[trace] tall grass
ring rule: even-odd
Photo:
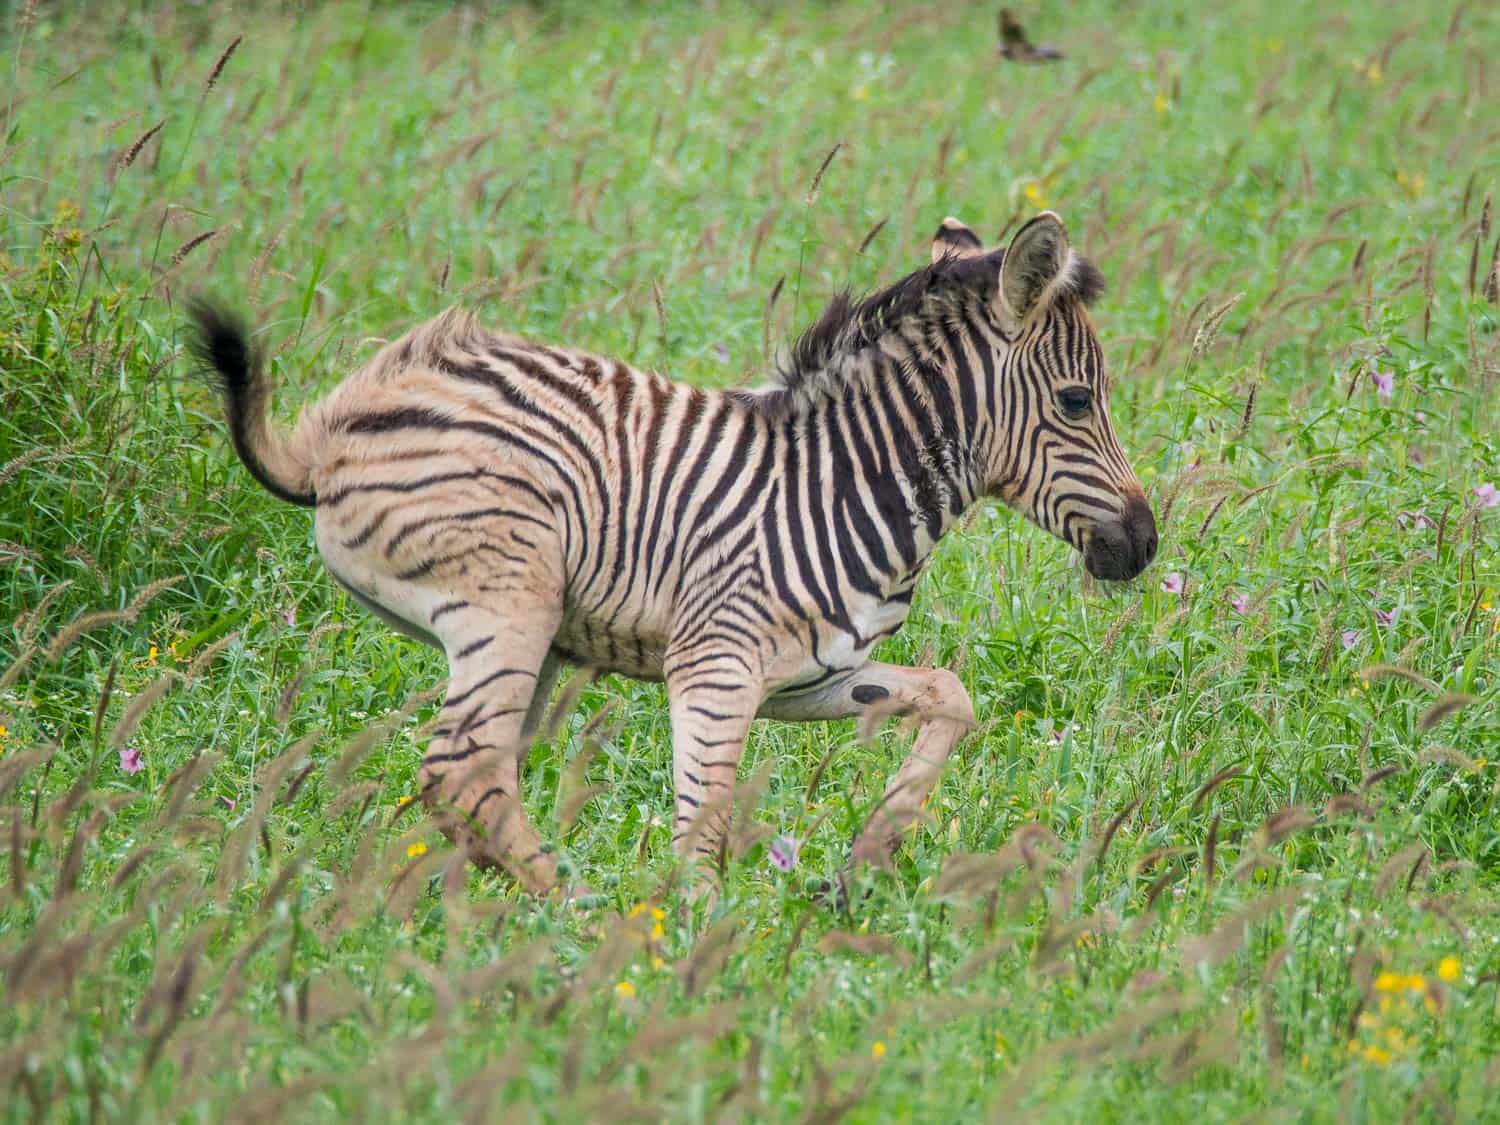
[[[1025,68],[997,58],[989,8],[912,11],[865,3],[777,11],[319,8],[300,15],[159,6],[104,22],[39,4],[10,15],[0,181],[0,1082],[7,1118],[463,1117],[755,1119],[1394,1117],[1484,1117],[1497,1071],[1500,513],[1481,486],[1500,483],[1496,72],[1500,18],[1479,4],[1420,19],[1393,9],[1156,5],[1129,10],[1090,1],[1019,12],[1035,39],[1064,46],[1066,63]],[[287,413],[415,321],[462,300],[498,327],[617,354],[705,385],[765,377],[774,351],[840,285],[869,286],[921,265],[932,229],[950,212],[997,238],[1041,205],[1057,209],[1111,284],[1096,316],[1116,382],[1112,414],[1162,517],[1162,559],[1125,591],[1092,585],[1064,549],[1000,511],[979,511],[937,551],[908,627],[881,656],[957,669],[982,715],[893,872],[859,872],[836,903],[824,894],[903,748],[900,731],[865,740],[849,724],[756,727],[719,902],[691,909],[677,895],[670,849],[670,751],[661,690],[611,678],[567,687],[527,773],[527,801],[603,900],[584,910],[533,902],[458,863],[408,798],[443,662],[350,607],[318,569],[305,512],[276,505],[234,465],[212,400],[185,374],[179,305],[205,289],[243,301],[261,324]],[[776,836],[797,852],[790,873],[768,860]]]

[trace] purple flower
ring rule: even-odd
[[[1424,411],[1416,411],[1413,416],[1416,422],[1420,425],[1425,425],[1427,418]]]
[[[769,858],[773,866],[783,872],[789,872],[793,870],[797,862],[800,845],[796,838],[788,835],[781,835],[772,840],[768,852]]]
[[[1359,634],[1358,630],[1348,629],[1342,632],[1341,636],[1341,640],[1344,650],[1353,649],[1359,640]]]
[[[1246,615],[1250,607],[1250,602],[1248,596],[1242,593],[1233,596],[1230,600],[1230,605],[1233,610],[1241,615]]]
[[[289,627],[295,627],[297,619],[295,605],[284,611],[282,615],[285,624]]]
[[[1396,611],[1392,610],[1388,611],[1374,608],[1373,612],[1376,622],[1383,627],[1387,627],[1393,624],[1396,617]]]
[[[724,343],[720,342],[714,345],[713,352],[716,359],[722,364],[728,364],[731,359],[731,355],[727,347]]]
[[[237,806],[237,801],[226,796],[220,795],[220,799],[226,806],[228,811],[233,811]]]
[[[133,775],[141,771],[144,767],[141,752],[137,749],[128,747],[119,750],[120,762],[120,767],[127,775]]]
[[[1184,587],[1183,575],[1174,571],[1167,574],[1161,582],[1160,587],[1164,592],[1175,595],[1181,594]]]
[[[1490,508],[1500,506],[1500,490],[1491,482],[1485,482],[1473,488],[1472,492],[1481,507]]]
[[[1384,399],[1389,399],[1393,396],[1394,388],[1394,376],[1391,372],[1372,371],[1370,377],[1373,384],[1379,396]]]

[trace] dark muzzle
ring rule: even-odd
[[[1147,567],[1156,554],[1158,539],[1153,513],[1143,496],[1135,495],[1127,501],[1122,516],[1117,520],[1098,523],[1094,527],[1084,554],[1085,567],[1093,577],[1108,580],[1124,580],[1136,577]]]

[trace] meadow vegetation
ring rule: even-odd
[[[1500,277],[1500,9],[1484,6],[1078,3],[1019,13],[1066,60],[1029,68],[996,56],[993,8],[866,3],[641,10],[567,4],[443,9],[354,3],[228,13],[213,5],[14,5],[0,34],[0,775],[0,1114],[7,1119],[760,1119],[1474,1119],[1495,1113],[1500,990]],[[1150,572],[1126,588],[1091,584],[1067,549],[1002,510],[981,509],[939,547],[907,627],[879,656],[955,668],[982,715],[894,869],[858,873],[843,909],[822,897],[906,743],[899,728],[862,742],[852,724],[756,725],[719,900],[685,904],[670,858],[670,739],[662,689],[612,678],[570,682],[526,775],[528,803],[601,898],[587,910],[525,899],[498,877],[468,871],[409,801],[443,660],[359,611],[319,569],[306,512],[278,504],[244,474],[184,351],[184,301],[208,292],[245,307],[262,330],[286,415],[416,322],[461,301],[494,327],[596,349],[706,385],[757,381],[836,289],[885,283],[923,264],[931,231],[951,212],[995,240],[1042,206],[1056,209],[1110,284],[1094,315],[1116,380],[1112,417],[1159,513],[1164,548]]]

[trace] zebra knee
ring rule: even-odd
[[[966,727],[973,727],[977,720],[971,698],[959,677],[950,670],[940,668],[933,671],[919,708],[923,719],[945,719],[960,723]]]

